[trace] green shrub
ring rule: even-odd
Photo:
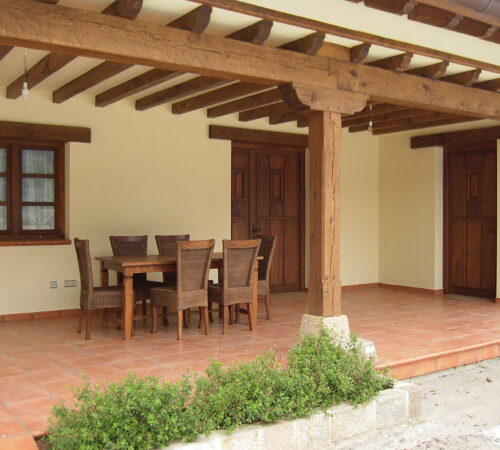
[[[232,430],[240,425],[258,422],[269,422],[307,416],[318,407],[324,409],[342,402],[358,405],[372,399],[380,390],[392,387],[395,381],[376,372],[371,361],[366,361],[354,339],[344,348],[333,341],[324,329],[318,337],[307,336],[288,352],[288,365],[281,367],[275,353],[269,352],[251,362],[239,363],[225,369],[220,362],[212,362],[203,376],[188,376],[178,383],[161,383],[154,377],[137,378],[133,374],[118,383],[101,387],[88,384],[76,391],[76,401],[71,409],[61,405],[53,409],[48,438],[54,449],[151,449],[167,445],[174,441],[189,441],[218,429]]]

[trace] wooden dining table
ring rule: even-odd
[[[109,269],[123,274],[124,307],[123,318],[123,327],[124,339],[130,339],[132,336],[132,328],[134,301],[133,275],[139,273],[162,272],[176,272],[177,268],[177,255],[168,256],[166,255],[147,255],[145,256],[99,256],[94,258],[100,262],[101,287],[107,287],[109,283]],[[252,328],[255,328],[257,322],[258,300],[257,302],[258,284],[258,260],[254,267],[252,282],[252,301],[250,306],[252,311]],[[211,269],[217,269],[221,270],[223,266],[223,253],[213,253],[211,264]],[[258,257],[259,261],[263,257]]]

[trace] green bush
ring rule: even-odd
[[[48,439],[54,449],[149,449],[165,446],[175,441],[191,441],[204,434],[221,429],[231,430],[243,424],[274,421],[307,416],[318,407],[324,409],[344,401],[356,406],[374,397],[380,390],[392,387],[395,381],[376,372],[371,361],[365,360],[354,340],[345,348],[335,343],[324,330],[319,337],[307,336],[288,352],[288,364],[282,368],[274,352],[269,352],[251,362],[239,363],[225,369],[220,362],[212,362],[203,376],[186,376],[178,383],[161,383],[154,377],[138,378],[131,374],[121,382],[100,387],[88,384],[76,390],[76,401],[72,408],[61,405],[54,408],[50,422]]]

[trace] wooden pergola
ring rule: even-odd
[[[208,118],[238,112],[241,122],[268,116],[270,124],[297,121],[297,126],[309,126],[310,182],[310,251],[309,310],[312,315],[332,316],[341,314],[339,194],[341,127],[349,127],[350,131],[362,131],[373,125],[373,133],[378,134],[483,119],[500,120],[500,78],[478,83],[480,70],[500,74],[500,66],[415,45],[340,27],[232,0],[195,0],[202,5],[164,26],[135,20],[142,5],[142,0],[117,0],[100,13],[59,6],[57,0],[0,0],[0,60],[15,46],[44,50],[47,55],[7,87],[7,98],[20,97],[24,81],[32,88],[79,56],[98,58],[104,60],[94,68],[61,86],[53,92],[53,102],[60,103],[135,65],[150,66],[150,70],[98,94],[95,99],[96,107],[103,107],[187,73],[197,74],[196,78],[162,89],[135,101],[135,108],[140,111],[171,102],[173,114],[181,114],[207,107]],[[259,18],[254,24],[224,37],[203,34],[209,22],[212,7],[221,8]],[[305,37],[275,48],[262,45],[270,35],[274,21],[304,28],[307,33]],[[383,46],[401,52],[394,56],[365,63],[373,46]],[[324,42],[327,34],[357,40],[359,44],[350,47]],[[409,68],[414,54],[436,59],[432,65]],[[468,67],[467,71],[446,76],[449,62]]]

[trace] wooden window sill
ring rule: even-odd
[[[71,240],[60,238],[55,238],[53,239],[45,239],[27,240],[29,239],[23,240],[3,240],[5,241],[0,240],[0,246],[32,246],[55,245],[71,245]]]

